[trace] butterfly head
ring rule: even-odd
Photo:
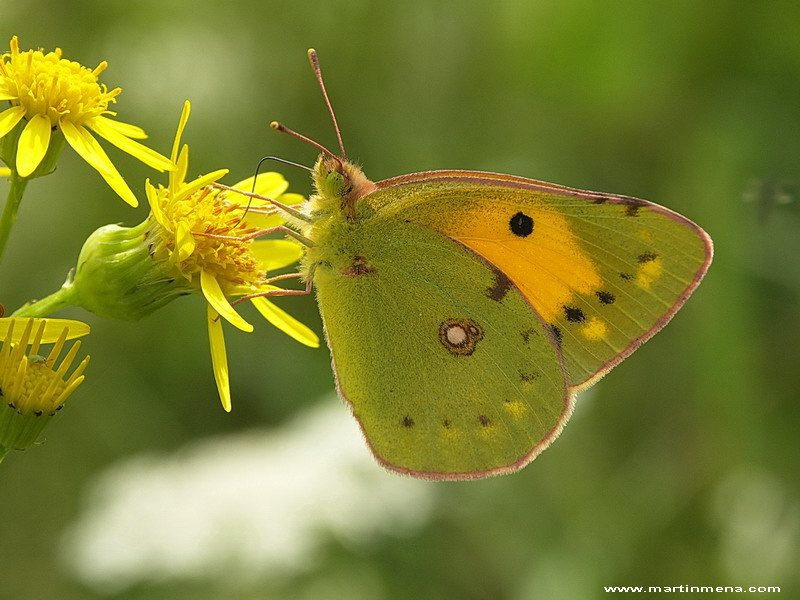
[[[349,218],[355,218],[355,202],[361,197],[376,189],[376,185],[366,177],[360,167],[346,160],[322,153],[318,159],[314,167],[312,176],[319,203],[321,208],[331,210],[340,210]]]

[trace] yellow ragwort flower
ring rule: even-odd
[[[54,144],[53,136],[61,135],[84,160],[95,168],[116,193],[132,206],[137,206],[138,202],[135,196],[94,136],[93,132],[127,153],[159,171],[174,170],[174,165],[167,158],[134,140],[148,137],[141,128],[109,118],[116,114],[108,109],[122,90],[118,88],[109,91],[105,84],[98,83],[98,77],[108,64],[103,61],[93,70],[63,58],[61,49],[46,53],[42,49],[20,52],[18,38],[13,36],[10,43],[10,52],[0,55],[0,101],[8,101],[12,106],[0,113],[0,139],[14,131],[21,122],[25,122],[18,139],[15,164],[9,164],[22,179],[31,176],[44,159],[50,147]]]
[[[59,358],[65,347],[66,340],[85,335],[90,332],[88,326],[81,322],[57,319],[11,318],[0,318],[0,400],[0,461],[10,449],[24,449],[32,445],[53,416],[62,408],[65,401],[84,380],[83,372],[89,361],[89,356],[85,357],[68,376],[68,372],[80,348],[80,341],[74,343],[59,364]],[[42,344],[54,344],[49,353],[40,355]]]
[[[231,408],[227,360],[220,316],[243,331],[252,331],[253,327],[233,307],[230,300],[272,290],[281,290],[270,282],[267,272],[295,263],[302,256],[302,246],[290,240],[255,240],[246,237],[282,222],[267,203],[252,201],[242,195],[218,189],[211,185],[228,172],[224,169],[212,172],[187,183],[185,179],[188,167],[188,145],[181,146],[181,138],[191,108],[186,101],[172,150],[171,159],[179,168],[170,174],[168,187],[146,184],[146,191],[151,210],[150,219],[152,226],[147,235],[153,259],[169,261],[186,284],[202,293],[207,302],[207,317],[214,373],[223,406],[228,412]],[[319,339],[310,329],[261,296],[250,299],[260,313],[272,324],[301,343],[313,347],[319,347]],[[259,176],[255,188],[256,193],[286,204],[297,204],[303,201],[302,195],[285,193],[288,184],[279,173],[266,173]],[[249,192],[254,181],[250,178],[233,187]]]

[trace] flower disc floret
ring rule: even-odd
[[[205,271],[216,278],[224,292],[229,293],[242,287],[258,289],[266,279],[267,273],[259,267],[259,263],[252,250],[254,241],[244,238],[257,230],[246,223],[241,207],[228,201],[225,193],[210,187],[202,188],[172,203],[168,189],[161,187],[153,192],[161,205],[161,212],[167,224],[169,233],[158,236],[162,241],[153,250],[154,258],[173,258],[176,267],[187,281],[199,284],[201,272]],[[192,239],[190,243],[193,247],[191,253],[181,255],[182,239],[178,232],[188,232]]]
[[[148,137],[141,128],[114,120],[109,107],[121,92],[120,88],[109,89],[97,79],[108,64],[102,61],[94,70],[63,58],[61,49],[45,53],[43,49],[21,52],[15,35],[10,42],[10,52],[0,55],[0,101],[8,101],[12,106],[0,113],[0,139],[8,136],[12,143],[6,144],[2,158],[22,179],[52,172],[64,139],[88,163],[96,169],[117,194],[134,207],[139,203],[135,196],[95,138],[94,133],[158,171],[175,170],[175,165],[167,158],[134,140]]]
[[[110,91],[97,80],[99,75],[108,65],[104,60],[95,69],[91,70],[77,62],[63,59],[61,49],[46,53],[41,49],[20,53],[18,41],[15,36],[11,42],[11,52],[3,54],[0,64],[0,97],[14,101],[25,110],[24,117],[30,119],[38,114],[48,117],[52,127],[57,126],[62,118],[67,117],[74,125],[81,125],[95,117],[109,113],[108,107],[122,91],[120,87]]]

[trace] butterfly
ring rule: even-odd
[[[340,156],[274,121],[272,127],[314,144],[321,152],[312,171],[315,192],[298,212],[286,206],[288,232],[306,245],[299,274],[316,293],[340,397],[350,406],[377,461],[394,472],[431,480],[475,479],[519,470],[543,451],[559,434],[572,413],[576,393],[592,385],[668,322],[702,280],[714,253],[710,237],[690,220],[664,207],[631,197],[579,190],[511,175],[454,170],[432,171],[400,176],[374,183],[346,157],[338,126],[321,75],[315,50],[308,55],[335,127],[341,152]]]

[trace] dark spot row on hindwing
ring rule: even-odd
[[[405,428],[410,429],[415,426],[415,422],[413,418],[407,415],[400,420],[401,426]],[[478,414],[477,419],[478,423],[483,427],[488,427],[492,422],[491,418],[484,414]],[[446,418],[441,421],[442,427],[449,429],[452,425],[452,421]],[[505,402],[510,402],[509,400],[505,400]]]

